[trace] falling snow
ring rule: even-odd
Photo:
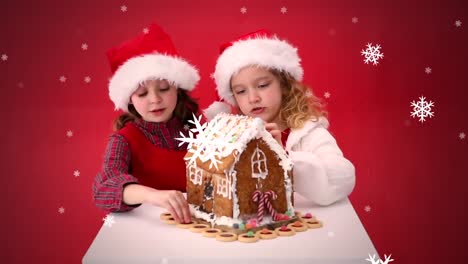
[[[431,101],[427,102],[424,96],[421,96],[419,101],[416,102],[414,101],[411,102],[411,106],[413,107],[413,112],[411,112],[411,116],[414,118],[415,117],[419,117],[419,122],[424,122],[426,119],[426,117],[432,118],[434,116],[434,112],[432,112],[432,108],[435,104]]]
[[[86,83],[90,83],[91,81],[91,77],[90,76],[86,76],[85,78],[84,76],[84,82]]]
[[[282,8],[281,6],[280,12],[283,14],[287,13],[287,8],[283,6]]]
[[[371,206],[368,205],[364,207],[364,209],[366,212],[370,212],[371,210]]]
[[[148,34],[149,32],[149,30],[146,26],[144,29],[143,27],[143,32],[144,34]]]
[[[127,6],[123,5],[120,7],[120,9],[122,12],[126,12],[127,10]]]
[[[70,138],[73,136],[73,131],[69,130],[67,131],[66,132],[66,136]]]
[[[83,43],[81,46],[81,49],[85,51],[86,50],[88,49],[88,44],[87,43]]]
[[[59,81],[63,83],[66,82],[67,78],[66,77],[62,75],[61,77],[60,75]]]
[[[459,135],[460,140],[464,140],[466,136],[467,135],[463,132],[460,132]]]
[[[328,97],[329,99],[331,95],[328,91],[324,93],[324,97],[328,99]]]
[[[8,55],[6,54],[2,54],[1,57],[2,62],[3,61],[7,61],[8,59]]]
[[[373,47],[372,43],[368,43],[366,49],[361,51],[361,54],[365,57],[364,62],[367,64],[372,61],[373,65],[377,65],[379,63],[379,59],[381,59],[385,56],[383,55],[385,54],[381,53],[381,47],[378,43],[374,46]]]
[[[244,6],[240,8],[240,11],[242,14],[246,14],[247,12],[247,8]]]
[[[354,24],[358,23],[358,18],[357,17],[353,17],[351,21],[352,21],[353,25]]]
[[[425,73],[428,74],[432,73],[432,68],[428,67],[425,68]]]
[[[64,214],[65,210],[66,209],[62,206],[58,208],[58,213],[63,214]]]
[[[313,97],[311,96],[313,95],[312,92],[310,90],[306,90],[304,94],[307,98]]]
[[[104,225],[104,226],[113,227],[111,226],[115,223],[114,216],[110,214],[108,214],[104,219],[103,217]]]
[[[73,174],[75,177],[79,177],[80,175],[80,171],[79,170],[75,170],[73,173]]]
[[[456,20],[454,24],[456,27],[461,27],[462,23],[460,20]]]

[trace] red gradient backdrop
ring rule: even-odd
[[[213,72],[220,44],[242,34],[261,28],[267,28],[298,46],[305,71],[305,81],[326,102],[331,124],[330,129],[345,154],[356,166],[357,185],[350,199],[365,228],[380,254],[392,254],[395,263],[447,263],[467,257],[467,203],[468,139],[460,137],[460,133],[468,133],[467,103],[468,15],[466,1],[374,1],[277,1],[186,1],[38,1],[11,0],[2,2],[0,54],[5,55],[0,62],[0,85],[2,91],[1,166],[0,186],[3,190],[1,225],[1,255],[3,263],[79,263],[101,226],[104,213],[92,205],[91,184],[96,173],[100,168],[107,137],[111,132],[111,121],[117,114],[108,98],[107,81],[111,74],[105,55],[107,49],[141,32],[151,22],[156,21],[171,35],[181,55],[199,67],[202,79],[194,93],[203,108],[215,98],[211,93],[215,86],[209,75]],[[422,123],[410,116],[410,103],[422,96],[435,103],[433,109],[435,116]],[[384,57],[377,66],[365,64],[360,52],[368,42],[381,45]],[[425,67],[431,67],[432,73],[425,73]],[[62,214],[57,211],[61,206],[66,211]],[[282,7],[288,8],[286,13],[280,13]],[[62,76],[66,77],[65,83],[58,80]],[[245,15],[239,10],[246,7]]]

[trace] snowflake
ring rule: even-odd
[[[464,140],[466,136],[467,135],[463,132],[460,132],[459,135],[460,140]]]
[[[91,81],[91,77],[90,76],[86,76],[85,78],[84,76],[84,82],[86,83],[90,83]]]
[[[20,82],[17,84],[18,88],[24,88],[24,83]]]
[[[63,214],[64,214],[65,210],[66,209],[62,206],[58,208],[58,213]]]
[[[1,57],[2,62],[3,61],[7,61],[8,59],[8,55],[6,54],[2,54]]]
[[[411,112],[411,116],[414,118],[415,116],[418,117],[420,122],[424,122],[426,117],[433,117],[435,112],[431,112],[431,107],[435,105],[432,101],[426,102],[424,96],[421,96],[419,101],[416,102],[414,101],[411,102],[411,106],[413,107],[413,112]]]
[[[149,30],[146,26],[144,29],[143,27],[143,32],[144,34],[148,34],[149,32]]]
[[[79,170],[75,170],[73,173],[73,174],[75,177],[79,177],[80,175],[80,171]]]
[[[328,91],[324,93],[324,97],[326,98],[330,98],[331,95]]]
[[[104,224],[105,226],[112,227],[112,225],[115,223],[114,216],[109,214],[104,218],[103,217]]]
[[[426,67],[425,69],[425,73],[428,74],[432,73],[432,69],[430,67]]]
[[[66,136],[70,138],[73,136],[73,131],[69,130],[66,132]]]
[[[189,120],[189,124],[190,123],[196,127],[189,130],[189,136],[187,137],[180,131],[181,138],[175,138],[180,141],[179,146],[183,145],[184,143],[188,143],[187,151],[193,155],[185,160],[189,160],[189,164],[193,164],[198,157],[202,162],[210,161],[210,170],[213,166],[218,170],[218,163],[221,163],[220,159],[222,150],[227,143],[222,140],[221,137],[217,137],[216,134],[219,133],[221,123],[219,123],[214,120],[210,122],[211,125],[208,131],[207,127],[208,123],[200,124],[201,114],[198,119],[194,114],[193,116],[194,120]],[[195,138],[192,132],[198,133]],[[192,149],[192,145],[196,145],[196,149]]]
[[[240,8],[240,11],[242,14],[246,14],[247,12],[247,8],[244,6]]]
[[[188,124],[185,124],[183,127],[184,130],[189,130],[190,128]]]
[[[120,8],[120,9],[122,12],[126,12],[127,10],[127,6],[126,5],[122,5]]]
[[[353,17],[352,20],[353,25],[354,24],[358,23],[358,18],[357,17]]]
[[[81,49],[85,51],[86,50],[88,49],[88,44],[87,43],[83,43],[81,46]]]
[[[280,12],[283,14],[287,13],[287,8],[283,6],[282,8],[281,6]]]
[[[366,212],[370,212],[371,210],[371,206],[367,205],[364,207],[364,209]]]
[[[335,235],[336,234],[332,231],[330,231],[327,233],[328,237],[334,237]]]
[[[461,27],[462,24],[461,20],[456,20],[454,24],[456,27]]]
[[[63,83],[66,82],[67,78],[66,77],[62,75],[63,76],[60,76],[59,80],[61,80],[59,81]]]
[[[306,90],[304,94],[307,98],[309,98],[313,96],[312,92],[310,90]]]
[[[372,256],[369,254],[369,258],[366,259],[367,261],[372,263],[373,264],[388,264],[388,263],[393,261],[393,259],[391,259],[391,254],[388,256],[384,255],[385,259],[385,261],[384,261],[380,259],[376,259],[376,257],[374,253]]]
[[[367,64],[372,61],[373,65],[377,65],[378,64],[378,60],[383,58],[384,56],[384,54],[380,52],[381,45],[377,44],[374,47],[371,42],[367,44],[367,48],[366,50],[362,50],[361,53],[365,58],[364,62]]]

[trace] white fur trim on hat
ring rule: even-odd
[[[233,75],[243,68],[250,65],[256,65],[287,72],[298,81],[302,81],[303,74],[303,70],[300,62],[301,60],[297,52],[297,48],[285,41],[277,38],[252,38],[254,39],[241,40],[234,42],[232,46],[228,47],[218,58],[213,76],[216,84],[219,96],[230,104],[235,105],[235,101],[230,86],[230,80]]]
[[[203,112],[208,121],[213,119],[217,114],[222,113],[231,113],[231,106],[228,104],[223,102],[215,101],[207,108],[203,110]]]
[[[141,82],[151,79],[164,79],[174,83],[177,87],[185,90],[190,91],[194,88],[200,79],[197,69],[182,58],[161,54],[154,53],[132,58],[128,60],[116,70],[109,83],[109,93],[110,99],[114,102],[116,110],[120,109],[128,113],[128,105],[131,96],[138,88]]]

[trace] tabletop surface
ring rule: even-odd
[[[181,263],[297,263],[370,263],[365,259],[374,254],[378,255],[371,241],[351,204],[348,199],[336,203],[327,207],[321,207],[309,202],[297,194],[295,200],[295,209],[303,213],[311,213],[324,223],[324,227],[317,229],[311,229],[305,232],[299,232],[291,237],[281,237],[271,240],[261,240],[256,243],[226,242],[219,242],[212,238],[206,238],[199,234],[164,223],[158,218],[165,209],[145,204],[129,212],[121,213],[112,213],[115,222],[111,227],[103,225],[83,258],[83,263],[162,263],[166,264]]]

